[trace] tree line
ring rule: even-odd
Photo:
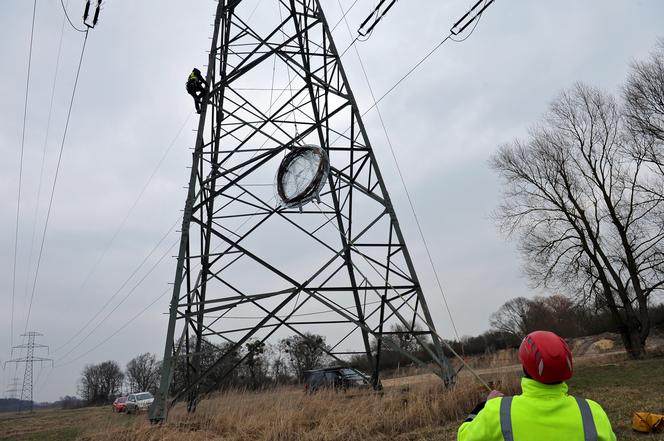
[[[539,296],[530,299],[519,297],[509,300],[490,316],[490,329],[478,336],[464,336],[461,341],[447,340],[442,350],[449,359],[453,357],[450,347],[458,353],[469,355],[485,354],[503,349],[518,347],[524,335],[535,330],[550,330],[566,338],[571,338],[619,331],[610,311],[604,308],[594,308],[561,295]],[[214,368],[202,384],[203,391],[215,391],[234,388],[254,390],[302,382],[305,371],[340,364],[326,353],[330,350],[323,336],[307,332],[283,338],[275,344],[253,340],[246,343],[242,349],[226,357],[224,362]],[[123,371],[118,363],[112,360],[85,366],[79,381],[80,400],[68,396],[61,399],[62,408],[73,408],[82,405],[99,405],[111,403],[116,397],[130,393],[147,391],[156,393],[161,375],[161,363],[154,354],[144,353],[132,359]],[[411,359],[395,348],[417,356],[420,360],[431,361],[427,351],[398,323],[390,327],[391,334],[383,336],[381,358],[381,373],[413,364]],[[230,343],[216,344],[203,338],[200,353],[200,370],[207,370],[230,347]],[[186,384],[187,372],[186,357],[175,357],[171,390],[182,389]],[[650,320],[653,326],[664,329],[664,303],[649,307]],[[365,355],[355,355],[346,363],[371,375],[374,368]],[[378,341],[374,338],[371,342],[371,351],[375,357]],[[421,336],[425,344],[432,345],[429,338]],[[191,342],[191,353],[196,345]]]
[[[212,391],[238,387],[252,389],[257,389],[279,384],[295,383],[303,379],[305,371],[329,365],[334,362],[327,354],[328,347],[323,336],[310,333],[304,333],[283,338],[275,345],[255,340],[247,342],[242,349],[230,354],[223,363],[215,367],[212,372],[204,381],[202,386],[205,390]],[[161,376],[161,363],[154,354],[146,353],[133,358],[123,370],[116,361],[111,360],[85,366],[80,376],[78,389],[81,399],[88,405],[98,405],[111,403],[116,397],[129,393],[147,391],[155,393],[158,387]],[[204,338],[201,342],[200,358],[200,370],[206,370],[211,367],[221,353],[225,353],[230,347],[228,343],[216,344]],[[171,390],[181,389],[186,384],[187,372],[187,359],[182,354],[174,359]],[[190,352],[194,352],[195,342],[191,341]]]
[[[85,365],[79,381],[79,393],[83,401],[89,405],[109,404],[117,397],[127,393],[141,392],[146,391],[155,392],[161,375],[161,364],[154,354],[144,353],[132,359],[126,366],[124,372],[116,361],[111,360],[96,364]]]
[[[256,390],[284,384],[295,384],[304,380],[305,371],[342,364],[328,354],[331,350],[324,336],[308,332],[283,338],[274,344],[253,340],[247,342],[240,350],[227,354],[223,362],[214,367],[201,384],[201,389],[209,392],[233,388]],[[146,391],[156,393],[161,376],[161,363],[154,354],[144,353],[132,359],[123,370],[116,361],[111,360],[84,366],[79,382],[79,396],[88,405],[110,404],[116,397],[130,393]],[[427,354],[414,338],[404,335],[397,334],[385,336],[382,348],[381,365],[383,369],[392,369],[401,365],[411,365],[411,360],[392,348],[396,347],[425,359]],[[199,372],[210,370],[221,354],[225,354],[232,347],[231,343],[217,343],[202,338],[199,353]],[[171,390],[181,390],[187,383],[187,360],[185,348],[181,345],[180,353],[174,359]],[[346,364],[359,368],[370,375],[373,369],[365,356],[354,356]],[[394,332],[406,331],[400,324],[389,328]],[[196,344],[193,339],[189,342],[191,354],[195,352]],[[377,342],[374,338],[371,347],[374,356],[377,349]],[[71,405],[70,396],[66,402]]]
[[[572,338],[602,334],[607,332],[619,333],[619,325],[614,322],[611,312],[605,308],[596,308],[587,304],[574,302],[570,297],[559,295],[539,296],[529,299],[522,297],[514,298],[506,302],[490,316],[489,322],[491,326],[489,330],[477,336],[463,336],[460,341],[448,341],[449,345],[458,352],[467,355],[475,355],[489,353],[508,348],[518,348],[525,335],[536,330],[548,330],[556,333],[564,338]],[[664,329],[664,303],[649,307],[649,319],[653,328]]]

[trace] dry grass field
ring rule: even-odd
[[[485,393],[469,376],[463,376],[455,389],[445,390],[434,377],[424,375],[385,381],[386,387],[383,394],[325,392],[307,396],[298,388],[284,388],[258,393],[235,391],[216,395],[202,402],[194,415],[188,415],[180,405],[172,410],[168,422],[161,426],[151,426],[144,417],[112,414],[109,407],[61,411],[43,411],[29,417],[12,415],[0,416],[0,440],[23,441],[246,441],[254,440],[295,441],[367,440],[372,441],[433,441],[454,440],[459,422]],[[664,357],[639,361],[599,362],[580,366],[570,385],[571,393],[593,399],[601,403],[608,412],[619,440],[664,440],[664,435],[640,435],[630,430],[631,413],[637,409],[664,413]],[[508,392],[518,393],[518,374],[504,371],[498,374],[483,374]]]

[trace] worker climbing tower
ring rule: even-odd
[[[206,77],[210,89],[202,104],[185,209],[170,311],[160,388],[151,412],[153,422],[166,418],[168,404],[185,399],[193,411],[200,396],[233,373],[261,342],[297,335],[312,345],[319,345],[331,360],[344,365],[353,354],[361,354],[373,368],[373,382],[378,386],[378,368],[386,351],[398,352],[415,363],[434,362],[439,366],[440,376],[447,382],[454,378],[445,357],[401,230],[328,25],[318,0],[273,0],[273,9],[240,0],[220,0],[217,9]],[[398,342],[419,343],[419,351],[405,350]]]

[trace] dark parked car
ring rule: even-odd
[[[367,389],[373,387],[371,377],[353,368],[343,367],[331,367],[306,371],[304,372],[305,382],[305,390],[309,392],[314,392],[321,388],[329,388],[345,390],[349,388],[363,388]],[[382,387],[379,382],[378,388],[381,389]]]
[[[112,408],[113,412],[121,413],[122,412],[126,411],[126,405],[127,397],[120,397],[116,398],[112,405]]]

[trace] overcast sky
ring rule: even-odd
[[[215,4],[211,1],[114,1],[106,1],[98,27],[90,32],[66,142],[28,328],[45,334],[38,342],[48,345],[56,369],[36,369],[36,400],[53,400],[76,391],[76,383],[83,365],[113,359],[123,364],[141,352],[162,353],[167,320],[168,288],[175,270],[174,251],[167,252],[179,237],[173,228],[183,206],[196,122],[184,84],[191,67],[205,65]],[[661,34],[664,3],[657,1],[556,1],[498,0],[490,7],[472,36],[462,43],[448,42],[379,105],[461,335],[475,335],[488,329],[488,316],[510,297],[542,295],[523,278],[515,245],[500,235],[490,217],[500,195],[500,182],[486,162],[499,145],[526,134],[558,92],[579,80],[616,92],[626,75],[631,60],[645,57]],[[58,0],[38,0],[28,103],[17,260],[13,344],[20,344],[32,289],[36,259],[83,36],[65,25],[49,133],[46,137],[52,88],[63,19],[62,9]],[[2,0],[0,19],[0,195],[2,202],[0,221],[0,361],[11,359],[11,313],[14,237],[25,88],[33,1]],[[375,92],[380,96],[447,34],[449,28],[474,1],[398,1],[367,42],[357,43]],[[375,111],[364,118],[439,331],[450,339],[454,336]],[[361,110],[373,104],[354,52],[349,51],[343,61]],[[347,17],[355,30],[376,2],[359,0]],[[329,22],[336,23],[342,13],[336,0],[322,1]],[[352,38],[342,24],[333,33],[339,47],[346,47]],[[73,21],[80,26],[83,0],[68,1]],[[43,148],[47,146],[41,196],[36,204]],[[3,372],[0,396],[16,369],[10,364]],[[96,317],[98,310],[117,292],[117,297]],[[129,320],[157,299],[156,303],[136,319]],[[88,336],[89,332],[109,314],[108,319]],[[345,11],[354,1],[342,0]],[[148,255],[144,267],[131,274]],[[128,294],[127,300],[111,313],[114,307]],[[76,334],[92,318],[92,324]]]

